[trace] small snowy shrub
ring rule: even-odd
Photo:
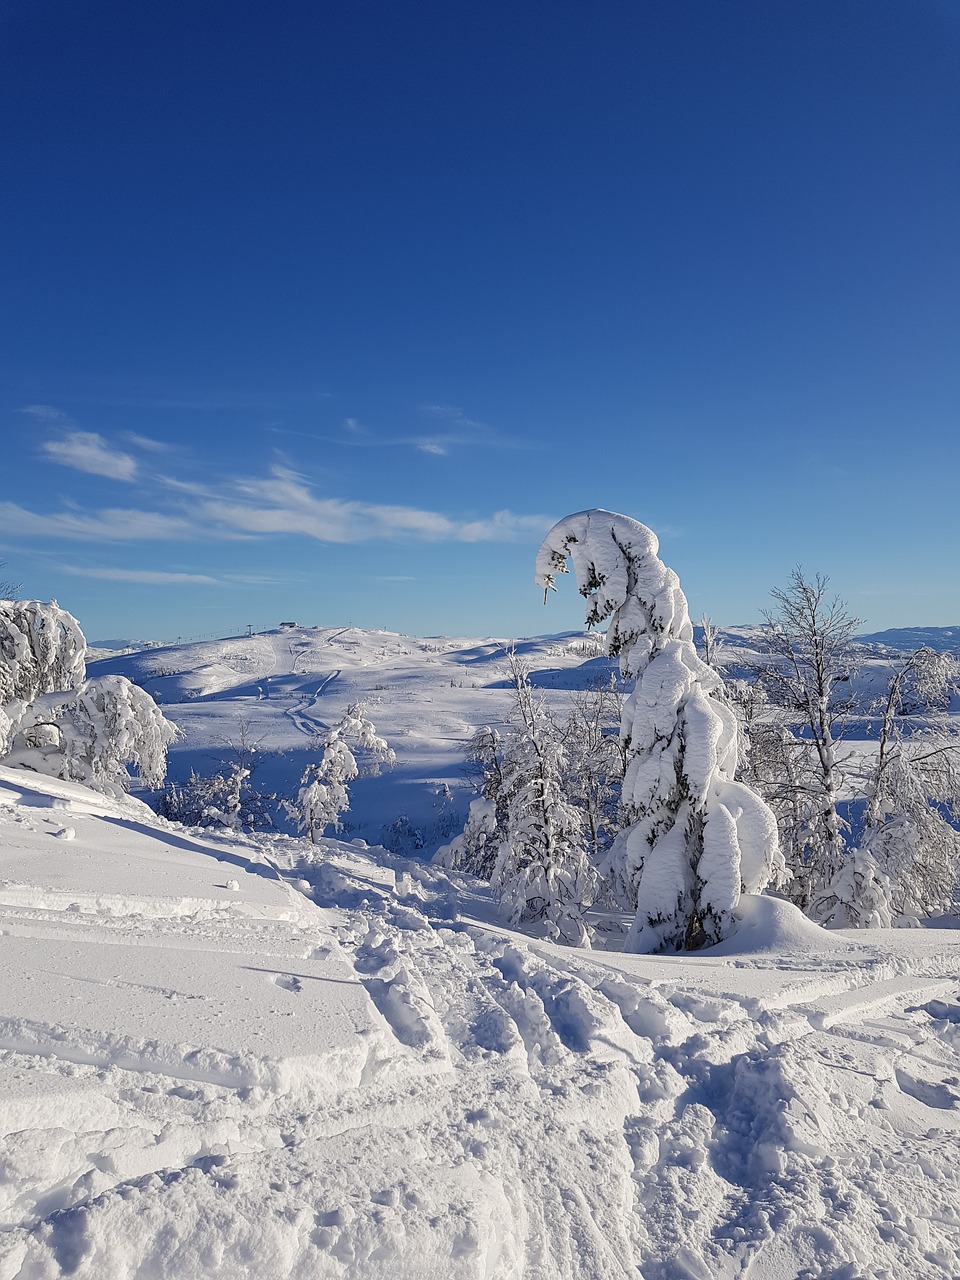
[[[378,736],[374,725],[365,715],[365,704],[358,703],[351,706],[339,724],[328,732],[323,740],[321,759],[304,770],[296,799],[286,803],[287,812],[296,820],[300,831],[308,831],[311,841],[316,842],[328,825],[340,826],[340,815],[349,808],[348,784],[358,776],[359,768],[350,743],[370,753],[373,759],[372,772],[382,761],[391,764],[395,761],[395,754],[383,738]]]
[[[898,665],[890,679],[882,705],[877,755],[867,790],[865,821],[860,853],[869,855],[888,886],[890,908],[895,919],[919,917],[950,910],[955,906],[960,849],[960,738],[944,711],[960,684],[960,665],[952,655],[923,647],[913,652]],[[835,897],[842,901],[842,882],[829,884],[822,896],[821,911],[832,909]],[[903,718],[920,710],[927,713],[926,728],[908,734]]]
[[[483,725],[474,735],[467,752],[467,766],[475,776],[478,795],[471,801],[468,816],[463,830],[454,840],[438,849],[433,860],[436,865],[466,872],[490,881],[496,864],[500,845],[506,834],[506,811],[504,785],[503,741],[498,729]]]
[[[621,741],[626,761],[622,798],[628,825],[618,835],[605,862],[605,873],[619,902],[637,912],[626,946],[642,952],[699,947],[719,941],[727,932],[742,891],[757,893],[783,873],[774,814],[746,784],[736,781],[738,733],[735,715],[722,694],[721,677],[696,655],[687,604],[676,575],[659,560],[657,536],[647,527],[623,515],[596,509],[566,517],[549,532],[537,557],[537,580],[547,593],[571,560],[580,593],[585,597],[588,627],[610,618],[607,651],[620,657],[622,676],[637,680],[621,712]]]
[[[261,830],[273,828],[277,798],[275,794],[258,791],[250,784],[251,771],[236,760],[224,771],[205,777],[192,770],[187,781],[181,784],[171,783],[158,798],[157,808],[161,816],[188,826],[220,827],[227,829]]]

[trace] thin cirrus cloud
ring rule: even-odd
[[[64,425],[72,425],[71,420],[67,414],[54,406],[46,404],[32,404],[23,406],[22,413],[41,423]]]
[[[173,501],[170,511],[118,508],[86,511],[74,506],[51,514],[33,512],[12,502],[0,502],[0,532],[31,537],[61,537],[78,540],[108,542],[219,539],[234,540],[296,534],[327,543],[350,544],[379,540],[436,542],[445,541],[467,542],[510,541],[543,533],[552,522],[548,516],[519,514],[504,510],[477,519],[458,519],[438,512],[411,507],[318,496],[300,474],[278,465],[265,477],[241,477],[191,495],[191,503]]]
[[[47,456],[60,464],[86,473],[100,475],[123,481],[132,481],[137,477],[138,464],[132,455],[110,447],[101,435],[96,433],[76,430],[67,432],[56,439],[43,442],[41,448]]]
[[[91,541],[183,540],[199,536],[199,532],[185,516],[126,508],[118,508],[87,512],[71,507],[57,513],[47,514],[32,512],[12,502],[0,502],[0,531],[14,536],[53,537]]]
[[[173,446],[166,442],[134,432],[123,432],[123,438],[135,447],[147,452],[156,453],[167,453],[172,451]]]
[[[469,418],[458,406],[428,403],[417,406],[418,414],[435,424],[433,429],[412,435],[382,435],[369,429],[354,416],[342,420],[342,435],[330,435],[300,431],[272,424],[268,429],[278,434],[296,436],[332,445],[361,449],[410,448],[429,455],[444,457],[461,448],[524,449],[531,447],[528,442],[515,435],[500,431],[481,421]]]
[[[220,585],[220,580],[210,575],[179,572],[171,572],[103,567],[97,568],[63,567],[64,571],[72,575],[104,580],[155,585]]]

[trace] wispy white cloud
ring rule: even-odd
[[[220,585],[220,580],[209,575],[188,573],[102,567],[103,568],[87,568],[63,566],[63,571],[75,576],[80,576],[98,579],[155,585],[181,584]]]
[[[515,435],[502,432],[481,421],[468,417],[458,406],[436,403],[419,405],[419,412],[440,424],[439,429],[430,433],[413,437],[406,441],[421,451],[436,455],[447,455],[454,449],[468,446],[473,448],[486,447],[497,449],[513,449],[527,447],[525,442]]]
[[[252,586],[286,586],[293,583],[302,583],[308,580],[304,574],[285,571],[281,573],[257,573],[253,574],[241,573],[228,573],[223,575],[222,581],[227,583]]]
[[[106,509],[88,512],[73,508],[50,514],[34,513],[12,502],[0,502],[0,531],[13,535],[36,537],[57,537],[95,541],[184,540],[201,536],[196,524],[184,515],[132,509]]]
[[[51,458],[62,465],[91,474],[101,475],[124,481],[133,481],[137,474],[137,462],[131,455],[111,448],[100,434],[83,431],[69,431],[57,439],[42,442],[41,449]]]
[[[373,540],[410,538],[425,541],[504,541],[550,527],[547,516],[518,516],[505,510],[483,520],[460,521],[440,513],[412,507],[317,497],[298,474],[284,467],[275,467],[266,479],[247,478],[233,482],[241,501],[226,498],[202,504],[202,510],[211,521],[245,533],[287,533],[295,531],[328,543],[353,543]]]
[[[21,411],[39,422],[54,424],[72,424],[68,415],[54,406],[43,404],[25,405]]]
[[[115,508],[87,512],[73,506],[52,514],[35,513],[11,502],[0,502],[0,532],[31,537],[60,537],[93,541],[144,541],[260,538],[273,535],[302,536],[329,543],[350,544],[379,540],[438,542],[512,541],[545,532],[552,522],[549,516],[517,514],[503,509],[486,517],[465,519],[430,510],[396,504],[382,504],[317,495],[305,478],[288,467],[277,466],[265,477],[241,477],[203,488],[172,491],[170,511]]]
[[[154,453],[167,453],[172,451],[172,447],[169,443],[145,436],[135,432],[124,432],[123,437],[128,443],[141,450]]]
[[[276,433],[310,439],[323,444],[364,449],[409,448],[435,456],[446,456],[461,448],[520,449],[531,448],[530,444],[518,436],[500,431],[481,421],[468,417],[458,406],[428,403],[419,405],[416,410],[420,416],[430,420],[432,428],[415,434],[394,435],[377,433],[366,427],[355,416],[342,419],[343,434],[337,435],[301,431],[279,426],[271,427]]]

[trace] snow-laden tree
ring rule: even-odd
[[[819,574],[810,582],[797,566],[785,588],[771,591],[777,608],[765,613],[766,636],[773,659],[759,673],[772,701],[783,709],[790,721],[803,727],[801,736],[789,735],[796,759],[793,770],[802,793],[799,798],[810,815],[801,852],[803,861],[791,866],[793,899],[818,922],[830,903],[822,894],[844,867],[847,827],[837,808],[845,780],[839,745],[839,722],[848,709],[847,688],[857,666],[852,640],[860,621],[848,613],[844,601],[828,595],[829,579]]]
[[[613,677],[609,685],[597,684],[573,694],[567,716],[560,727],[566,761],[564,784],[566,796],[582,815],[592,862],[597,867],[619,828],[618,808],[625,763],[618,736],[623,699]]]
[[[713,623],[706,613],[702,613],[700,622],[705,661],[707,665],[716,669],[720,669],[719,655],[724,645],[724,641],[720,633],[719,627]]]
[[[122,676],[112,675],[84,681],[78,688],[42,694],[25,709],[16,725],[4,763],[79,782],[98,790],[112,792],[125,790],[131,780],[125,765],[133,763],[143,784],[153,787],[161,785],[165,774],[167,750],[178,736],[178,729],[164,717],[151,696]]]
[[[569,945],[589,946],[589,938],[583,913],[592,900],[595,876],[588,854],[584,815],[570,802],[563,783],[567,762],[563,740],[547,710],[542,695],[537,695],[530,684],[527,666],[515,654],[510,657],[516,704],[516,725],[503,751],[505,830],[491,879],[508,923],[542,922],[548,936]]]
[[[636,520],[596,508],[564,518],[548,534],[537,557],[537,580],[547,593],[571,560],[580,593],[585,597],[588,627],[610,618],[607,634],[609,653],[620,656],[621,674],[637,681],[622,709],[621,739],[627,761],[622,794],[628,825],[615,839],[604,868],[619,901],[637,912],[625,946],[634,951],[693,948],[718,942],[726,933],[742,891],[757,893],[783,873],[775,817],[765,803],[744,783],[736,781],[738,730],[735,715],[721,693],[721,678],[696,655],[687,603],[675,573],[659,560],[657,535]]]
[[[124,790],[131,780],[126,765],[133,765],[146,786],[159,786],[165,773],[167,749],[179,734],[146,692],[119,675],[85,679],[85,639],[77,621],[54,602],[2,601],[0,605],[0,751],[6,764],[84,783],[98,790],[114,793]]]
[[[624,765],[618,734],[621,697],[615,683],[574,692],[565,720],[556,719],[541,703],[536,727],[540,738],[555,740],[563,770],[559,782],[564,798],[579,814],[594,867],[618,828],[616,811]],[[476,731],[467,752],[467,765],[476,780],[477,796],[471,801],[463,831],[434,854],[434,863],[491,880],[501,846],[507,835],[507,776],[514,777],[513,764],[507,762],[530,728],[523,711],[530,698],[515,698],[515,708],[508,720],[506,738],[495,728],[486,725]],[[516,691],[518,681],[528,683],[523,664],[511,654],[511,673]]]
[[[815,756],[808,741],[796,736],[782,709],[772,704],[762,682],[736,679],[725,681],[726,694],[741,724],[740,757],[737,777],[760,794],[774,813],[778,824],[780,846],[790,877],[785,886],[785,893],[793,902],[807,906],[812,896],[811,881],[816,862],[814,854],[818,847],[822,828],[821,788]]]
[[[500,846],[506,834],[506,806],[502,736],[496,728],[482,725],[474,734],[467,752],[467,764],[476,776],[477,794],[471,802],[463,831],[452,840],[438,849],[433,859],[436,865],[466,872],[490,881],[495,868]]]
[[[495,802],[482,795],[477,795],[470,802],[467,818],[462,831],[453,839],[439,848],[432,859],[434,864],[448,869],[463,871],[489,881],[493,874],[500,846],[505,834],[500,822]]]
[[[960,685],[960,666],[952,655],[923,647],[910,654],[894,669],[882,702],[877,754],[867,784],[863,834],[859,854],[869,854],[887,885],[890,911],[895,919],[906,920],[945,911],[955,906],[960,855],[960,834],[954,825],[960,822],[960,738],[942,711]],[[834,905],[845,885],[842,868],[840,876],[823,888],[818,905],[819,914],[840,915]],[[926,712],[924,727],[908,732],[906,710]],[[859,903],[854,903],[851,919],[860,913]]]
[[[0,706],[6,707],[12,720],[18,713],[18,708],[10,706],[16,703],[26,706],[42,694],[76,688],[84,681],[86,642],[77,620],[55,602],[0,600]]]
[[[817,906],[818,919],[826,927],[851,928],[887,928],[893,923],[891,882],[880,869],[870,849],[861,846],[846,853],[840,868],[821,896]]]
[[[316,842],[331,823],[339,830],[340,815],[350,807],[349,784],[359,776],[359,767],[350,743],[372,756],[372,771],[381,763],[393,764],[396,755],[382,737],[378,736],[374,725],[366,716],[364,702],[350,705],[341,722],[323,737],[321,759],[304,770],[296,799],[286,804],[287,811],[297,822],[300,830],[307,831],[312,842]]]

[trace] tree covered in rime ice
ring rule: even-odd
[[[839,725],[848,708],[848,687],[857,666],[852,641],[860,620],[848,613],[842,599],[828,596],[829,578],[819,575],[809,581],[797,566],[785,588],[771,591],[777,608],[764,614],[766,635],[773,660],[762,667],[760,678],[772,702],[786,711],[791,720],[802,725],[802,737],[785,734],[785,749],[795,756],[792,766],[798,801],[807,812],[806,822],[795,831],[799,844],[788,851],[793,900],[818,922],[827,918],[831,909],[831,882],[844,870],[846,825],[837,808],[844,780],[839,745]]]
[[[625,764],[619,733],[623,699],[613,676],[610,684],[596,683],[573,694],[566,718],[559,727],[566,757],[565,786],[567,796],[582,815],[589,849],[594,866],[599,867],[606,851],[620,828],[619,803]]]
[[[742,891],[757,893],[783,872],[774,815],[754,791],[735,779],[739,726],[722,693],[721,677],[696,655],[686,599],[677,578],[658,558],[658,539],[649,528],[623,515],[595,509],[562,519],[547,536],[537,557],[537,580],[546,591],[555,587],[554,579],[571,561],[580,593],[585,597],[588,627],[610,618],[607,634],[609,653],[619,655],[622,677],[637,679],[621,713],[621,741],[626,761],[622,798],[628,825],[618,834],[606,859],[605,872],[620,903],[637,911],[625,946],[634,951],[693,948],[718,942],[726,933]]]
[[[86,643],[77,621],[54,602],[2,601],[0,605],[0,753],[7,764],[83,783],[101,791],[114,792],[124,789],[130,781],[125,765],[133,764],[145,785],[159,786],[165,773],[167,749],[179,734],[175,726],[165,719],[150,695],[123,677],[115,675],[85,679]]]
[[[359,776],[359,767],[350,743],[371,753],[374,761],[373,770],[382,762],[393,764],[396,755],[383,738],[377,735],[374,724],[365,716],[365,703],[351,705],[340,723],[328,731],[322,742],[322,755],[319,761],[308,766],[304,772],[296,799],[285,806],[301,831],[307,831],[312,842],[316,843],[328,825],[334,824],[339,829],[339,816],[349,808],[348,784]]]
[[[592,899],[595,876],[587,851],[587,836],[582,812],[569,800],[564,781],[567,759],[563,741],[542,699],[531,686],[527,666],[515,654],[511,656],[511,673],[514,685],[516,724],[503,752],[504,837],[500,843],[491,879],[507,921],[512,924],[541,921],[550,938],[572,945],[590,945],[583,914]]]
[[[960,669],[954,656],[923,647],[910,654],[893,670],[881,706],[877,754],[867,779],[863,834],[859,845],[820,895],[819,912],[825,923],[854,926],[907,921],[947,910],[955,905],[960,847],[960,834],[954,824],[960,821],[960,739],[941,712],[960,685]],[[905,727],[905,710],[927,712],[925,727],[910,733]],[[854,867],[866,863],[875,883],[855,879]],[[878,885],[885,891],[885,920],[874,918],[881,913]]]
[[[565,718],[555,717],[540,699],[537,704],[536,729],[540,741],[550,740],[561,768],[558,780],[563,799],[578,812],[592,865],[595,869],[618,828],[617,806],[624,765],[618,736],[621,696],[617,687],[600,683],[573,693]],[[501,845],[507,836],[508,806],[508,779],[515,779],[516,753],[527,754],[526,740],[533,719],[529,714],[532,691],[527,692],[528,678],[525,665],[513,654],[509,663],[515,692],[514,708],[501,731],[488,725],[477,730],[467,750],[468,771],[474,775],[477,795],[471,802],[463,831],[434,855],[435,863],[491,880]]]
[[[475,774],[478,793],[470,803],[468,815],[462,832],[451,841],[437,850],[433,860],[436,865],[466,872],[487,880],[492,878],[497,861],[500,845],[505,837],[507,816],[505,782],[504,739],[500,732],[492,726],[483,726],[475,732],[466,753],[468,768]]]

